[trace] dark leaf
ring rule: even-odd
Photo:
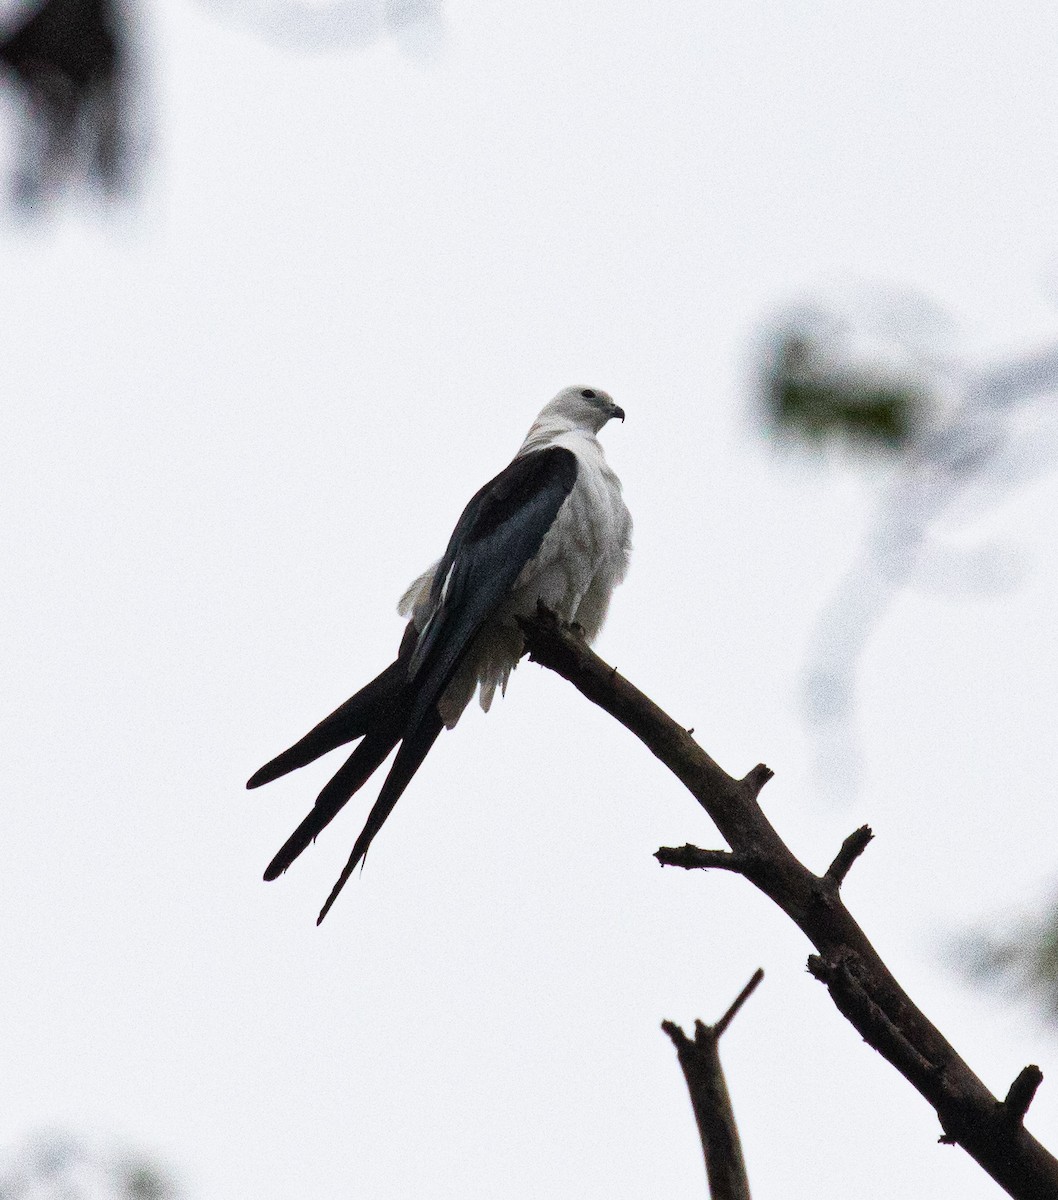
[[[897,449],[907,442],[924,405],[924,397],[910,386],[888,382],[867,372],[829,370],[818,362],[812,340],[803,333],[789,333],[780,338],[769,374],[767,400],[773,422],[780,429],[814,443],[835,436],[857,445],[878,444]]]

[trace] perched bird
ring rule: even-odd
[[[568,387],[551,400],[538,415],[514,460],[471,498],[454,529],[443,556],[412,583],[398,603],[399,614],[410,617],[395,662],[287,750],[257,771],[246,784],[253,789],[304,765],[342,744],[363,739],[319,795],[313,808],[269,864],[263,878],[271,881],[285,871],[400,743],[399,751],[348,861],[318,917],[324,917],[444,727],[453,728],[478,688],[482,707],[487,712],[498,688],[502,691],[525,648],[518,617],[534,616],[540,603],[593,640],[604,622],[612,591],[625,575],[630,553],[631,520],[621,496],[621,483],[606,463],[596,435],[611,418],[625,416],[607,393],[590,388]]]

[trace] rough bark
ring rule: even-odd
[[[941,1141],[961,1146],[1008,1194],[1021,1200],[1058,1200],[1058,1162],[1024,1127],[1021,1120],[1039,1081],[1038,1068],[1025,1069],[1005,1102],[996,1098],[898,984],[842,901],[839,888],[846,874],[871,837],[866,827],[849,836],[824,875],[816,875],[795,858],[760,808],[758,795],[773,773],[761,763],[740,780],[728,775],[674,719],[592,652],[577,634],[544,611],[523,624],[530,658],[568,679],[580,692],[632,731],[689,790],[715,823],[731,851],[663,848],[656,853],[661,863],[694,868],[719,867],[741,873],[789,915],[817,950],[808,960],[810,973],[826,985],[835,1004],[861,1035],[901,1073],[935,1109],[943,1131]]]

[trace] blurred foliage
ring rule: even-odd
[[[19,169],[15,182],[15,199],[24,206],[33,206],[47,199],[60,183],[80,177],[88,178],[114,193],[128,182],[131,156],[130,119],[131,92],[128,41],[125,19],[115,0],[43,0],[0,38],[0,62],[6,82],[17,90],[27,114]]]
[[[84,181],[99,186],[111,199],[129,188],[146,143],[142,79],[137,74],[129,0],[29,0],[0,32],[0,84],[6,85],[25,117],[12,191],[15,203],[24,210],[39,208],[68,183]],[[364,47],[383,37],[391,37],[409,54],[427,61],[435,55],[444,36],[443,0],[207,0],[212,8],[266,39],[289,50],[322,50],[338,47]]]
[[[6,1155],[0,1168],[0,1200],[178,1200],[179,1192],[163,1171],[142,1156],[126,1154],[115,1155],[91,1148],[86,1142],[64,1132],[49,1132],[31,1137],[18,1149]]]
[[[860,785],[862,768],[856,717],[857,674],[866,648],[899,595],[909,589],[955,598],[1007,595],[1025,574],[1025,557],[1016,541],[997,535],[987,522],[1017,487],[1052,471],[1058,455],[1058,345],[1003,361],[981,363],[956,341],[952,322],[930,302],[896,292],[861,292],[790,309],[771,322],[759,344],[756,394],[761,421],[777,444],[855,450],[852,461],[842,456],[841,470],[856,465],[870,494],[871,510],[857,551],[821,609],[808,643],[801,685],[802,711],[811,736],[816,791],[822,796],[848,803]]]
[[[152,1164],[142,1162],[126,1163],[119,1171],[124,1177],[124,1191],[131,1200],[166,1200],[174,1194],[169,1183]]]
[[[885,472],[864,471],[874,502],[858,552],[824,604],[808,646],[802,684],[803,711],[813,739],[818,792],[848,802],[857,790],[861,768],[856,725],[856,685],[863,652],[899,594],[909,589],[954,597],[1004,595],[1021,579],[1017,548],[987,529],[987,520],[1018,486],[1053,471],[1058,454],[1058,345],[1004,361],[979,363],[941,339],[946,323],[930,305],[892,294],[877,301],[806,307],[787,313],[767,338],[762,390],[770,427],[805,446],[837,441],[865,452],[861,465],[889,458]],[[980,931],[961,941],[956,961],[976,982],[1027,999],[1058,1022],[1058,897],[1051,897],[1037,915],[1002,933]]]
[[[979,933],[965,940],[958,949],[960,959],[972,978],[979,983],[1021,995],[1041,1007],[1050,1021],[1058,1021],[1058,902],[1052,899],[1042,917],[1027,922],[1018,930],[1001,934],[991,932]]]
[[[925,393],[910,384],[886,380],[878,371],[828,365],[819,338],[803,329],[780,334],[767,378],[766,401],[773,424],[780,430],[815,444],[834,437],[856,446],[882,446],[897,450],[908,442],[926,406]]]

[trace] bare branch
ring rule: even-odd
[[[531,658],[558,673],[637,736],[686,787],[706,811],[735,856],[742,860],[742,873],[796,923],[818,952],[810,961],[810,970],[825,983],[836,1005],[867,1041],[900,1071],[936,1111],[946,1138],[961,1146],[1009,1194],[1021,1200],[1058,1199],[1058,1161],[1018,1123],[1010,1121],[1007,1111],[903,990],[844,905],[834,881],[848,855],[836,858],[837,869],[830,879],[813,874],[793,855],[756,802],[766,769],[758,768],[743,780],[732,778],[664,711],[545,613],[522,623]]]
[[[739,873],[744,872],[746,862],[743,858],[728,851],[704,849],[688,844],[681,847],[660,847],[654,855],[663,866],[674,866],[686,869],[721,869]]]
[[[743,1155],[728,1091],[718,1052],[718,1040],[746,1000],[763,978],[763,971],[759,968],[718,1023],[713,1027],[696,1020],[694,1040],[688,1038],[680,1026],[670,1021],[663,1021],[662,1028],[674,1043],[689,1091],[703,1149],[712,1200],[751,1200]]]
[[[1031,1064],[1023,1068],[1011,1085],[1003,1104],[1007,1120],[1019,1125],[1023,1122],[1028,1109],[1043,1078],[1043,1073],[1037,1065]]]
[[[758,968],[726,1012],[713,1028],[714,1034],[717,1039],[721,1037],[744,1004],[760,984],[764,977],[764,972],[762,968]]]
[[[840,887],[855,861],[863,852],[874,836],[869,825],[862,825],[845,839],[838,853],[825,873],[825,877],[836,887]]]
[[[745,787],[752,792],[754,798],[758,795],[766,783],[774,777],[774,772],[763,763],[759,763],[743,778],[742,782]]]

